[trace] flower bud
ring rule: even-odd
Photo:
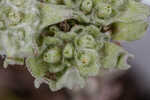
[[[63,56],[66,58],[72,58],[73,56],[74,48],[72,44],[67,44],[64,49],[63,52]]]
[[[14,25],[18,24],[21,20],[22,18],[22,14],[19,12],[11,11],[8,13],[8,17],[9,21],[8,24],[10,25]]]
[[[97,6],[97,16],[100,18],[106,18],[110,16],[112,12],[112,9],[110,5],[109,4],[99,3]]]
[[[88,66],[90,63],[92,59],[91,56],[92,55],[87,52],[80,52],[79,54],[79,58],[78,58],[80,66]]]
[[[80,37],[78,41],[77,39],[77,43],[78,47],[85,48],[94,48],[96,44],[96,42],[92,35],[84,35]]]
[[[81,9],[85,14],[86,12],[86,14],[91,12],[93,5],[93,1],[91,0],[83,0],[82,4],[81,5]]]
[[[49,49],[45,54],[44,52],[44,58],[43,58],[45,62],[53,64],[56,63],[60,62],[61,58],[60,48],[59,50],[59,48],[53,48]]]

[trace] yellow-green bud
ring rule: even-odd
[[[59,48],[51,48],[53,49],[49,49],[44,55],[44,58],[43,58],[45,62],[53,64],[56,63],[60,62],[61,58],[61,53]]]
[[[74,48],[72,44],[68,43],[65,47],[63,51],[63,56],[66,58],[72,58],[73,56]]]
[[[99,3],[97,6],[97,16],[100,18],[105,18],[109,17],[112,13],[112,10],[111,5],[102,3]]]
[[[86,14],[91,12],[93,5],[93,1],[91,0],[83,0],[82,4],[81,5],[81,9],[85,14],[86,12]]]
[[[19,12],[11,11],[8,13],[9,25],[14,25],[18,24],[21,20],[22,18],[22,14]]]
[[[94,48],[96,43],[96,42],[92,35],[84,35],[80,37],[77,43],[79,43],[77,45],[82,48]]]

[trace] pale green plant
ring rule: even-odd
[[[76,86],[81,88],[85,86],[86,81],[89,76],[95,76],[101,73],[101,69],[109,70],[112,69],[126,69],[131,66],[127,63],[127,59],[134,56],[122,48],[118,43],[125,41],[130,42],[139,39],[143,36],[147,29],[148,25],[146,20],[150,14],[150,7],[135,0],[0,0],[0,54],[6,56],[4,63],[4,67],[6,67],[10,64],[16,64],[23,65],[25,61],[25,63],[27,68],[32,75],[35,79],[35,86],[38,88],[40,84],[44,83],[48,84],[51,90],[55,91],[65,87],[72,89]]]

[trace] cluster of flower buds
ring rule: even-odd
[[[38,88],[40,84],[44,83],[48,84],[51,90],[55,91],[65,87],[71,89],[75,87],[84,87],[86,81],[89,76],[95,76],[101,73],[101,69],[126,69],[130,67],[127,62],[127,59],[132,56],[118,44],[123,41],[133,41],[139,39],[143,36],[147,29],[148,24],[147,24],[146,20],[150,14],[150,7],[135,0],[0,0],[0,54],[6,56],[4,63],[4,67],[6,67],[10,64],[17,64],[21,65],[25,63],[27,68],[35,79],[35,86]]]

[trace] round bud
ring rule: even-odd
[[[78,46],[82,48],[94,48],[96,44],[96,42],[92,35],[84,35],[80,37],[78,41]]]
[[[68,43],[65,47],[63,51],[63,56],[66,58],[72,58],[73,56],[74,48],[72,44]]]
[[[83,1],[81,5],[81,10],[85,13],[90,13],[92,9],[93,5],[93,1],[91,0],[83,0]]]
[[[109,4],[99,3],[97,6],[97,16],[100,18],[104,18],[109,17],[112,13],[112,9],[110,5]]]
[[[86,50],[81,50],[77,52],[76,58],[76,62],[79,67],[87,67],[92,63],[93,59],[93,55],[91,54],[94,53]]]
[[[81,54],[80,58],[79,58],[81,65],[86,66],[88,66],[91,61],[91,57],[87,54],[83,53],[85,54]]]
[[[59,48],[53,48],[49,49],[45,54],[44,52],[44,58],[43,58],[45,62],[53,64],[56,63],[60,62],[61,58],[61,53]]]
[[[10,11],[8,14],[9,23],[7,24],[11,25],[15,25],[17,24],[21,21],[22,17],[22,14],[20,12]]]

